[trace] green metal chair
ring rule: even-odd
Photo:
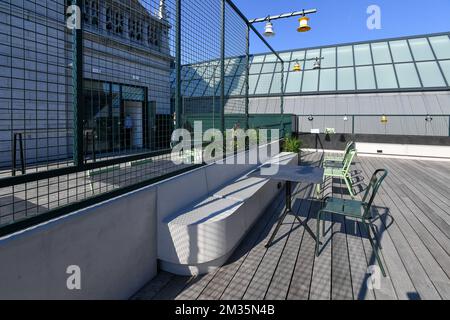
[[[340,178],[344,180],[351,197],[355,198],[356,194],[353,190],[352,179],[350,172],[351,165],[353,161],[356,151],[354,150],[350,150],[345,157],[342,163],[338,166],[330,166],[324,165],[324,181],[326,177],[336,178]]]
[[[324,159],[324,163],[331,162],[343,162],[345,158],[348,154],[348,152],[352,150],[356,150],[355,142],[351,141],[349,142],[348,142],[345,149],[344,148],[344,153],[343,155],[335,156],[337,155],[331,156],[325,156]]]
[[[376,229],[373,223],[372,205],[380,186],[388,174],[388,171],[383,169],[378,169],[373,175],[362,201],[349,200],[332,197],[325,199],[325,203],[324,208],[319,211],[317,217],[316,251],[318,257],[320,253],[319,249],[320,225],[321,218],[326,213],[336,214],[357,219],[362,222],[362,225],[367,234],[373,249],[376,259],[385,278],[386,274],[375,244],[375,240],[377,243],[379,248],[382,249],[380,241],[377,237]],[[325,235],[325,223],[323,223],[323,235]],[[374,234],[372,239],[370,231]]]

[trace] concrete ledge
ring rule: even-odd
[[[0,239],[0,299],[127,299],[157,274],[156,235],[156,191],[154,187],[148,187],[140,190],[65,216]],[[69,290],[66,284],[70,274],[66,273],[68,267],[74,265],[79,266],[81,273],[81,290]]]
[[[195,275],[209,272],[223,265],[259,217],[279,192],[278,182],[267,179],[247,177],[247,172],[236,177],[230,182],[223,183],[221,188],[212,190],[201,199],[184,205],[179,211],[164,217],[158,225],[158,257],[160,261],[160,268],[166,271],[181,275]],[[297,164],[297,154],[282,153],[270,160],[269,163],[288,164]],[[221,172],[219,181],[230,181],[230,176],[226,178],[226,173],[235,175],[239,170],[226,170],[226,165],[216,164],[206,170],[217,171]],[[191,179],[189,175],[176,177],[174,181],[181,179]],[[172,183],[173,186],[178,185],[182,186],[189,182]],[[190,182],[192,187],[197,183],[204,185],[199,181]],[[160,212],[159,219],[166,213]],[[216,188],[218,184],[213,182],[212,186]],[[176,189],[171,192],[176,194]],[[195,177],[199,177],[198,173]]]

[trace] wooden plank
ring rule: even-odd
[[[248,287],[251,282],[256,271],[267,250],[265,247],[266,242],[269,240],[270,236],[276,225],[275,221],[274,219],[263,231],[258,239],[257,243],[247,256],[230,282],[220,298],[220,299],[229,300],[242,299]],[[279,217],[284,209],[284,205],[273,214],[276,220]],[[281,229],[279,235],[282,232]]]
[[[135,300],[150,300],[154,298],[158,293],[163,288],[171,281],[174,275],[167,272],[161,271],[148,283],[137,293],[130,299]]]
[[[361,240],[361,235],[359,231],[359,222],[346,218],[345,221],[345,228],[347,237],[348,251],[352,281],[354,299],[363,300],[374,300],[375,298],[373,290],[368,288],[367,284],[368,276],[367,270],[369,265],[366,259],[366,255],[363,242]]]
[[[340,215],[332,215],[333,222],[331,248],[331,257],[332,261],[331,266],[332,277],[331,288],[331,300],[353,300],[352,276],[351,274],[348,250],[346,237],[345,218]],[[341,181],[335,185],[339,188],[337,191],[333,189],[333,195],[337,198],[342,198],[344,185]]]
[[[227,263],[219,270],[200,295],[198,299],[202,300],[203,299],[215,300],[220,298],[226,288],[237,272],[249,253],[255,245],[261,234],[275,220],[276,214],[275,216],[272,211],[279,211],[284,203],[284,198],[281,193],[268,208],[247,236],[232,255]]]
[[[395,193],[394,192],[391,187],[391,182],[387,179],[387,183],[383,184],[378,193],[380,201],[375,203],[380,203],[387,208],[388,208],[395,221],[390,227],[388,232],[391,237],[400,256],[405,266],[417,292],[410,292],[408,296],[414,296],[418,294],[421,299],[441,299],[440,296],[414,252],[414,250],[399,228],[401,224],[398,220],[402,218],[398,208],[390,201],[389,194]],[[372,164],[372,171],[375,171],[372,159],[367,159],[366,163],[369,165]],[[399,209],[403,210],[404,208]]]
[[[177,298],[180,293],[194,278],[195,277],[189,276],[174,276],[167,284],[167,285],[162,288],[153,298],[153,300],[173,300]]]
[[[314,266],[315,256],[315,247],[316,243],[309,233],[304,232],[299,252],[295,262],[295,266],[288,292],[287,297],[288,300],[307,300],[309,296]],[[316,232],[317,214],[321,207],[320,201],[316,200],[310,203],[309,219],[307,224],[314,233]]]
[[[420,213],[420,209],[416,207],[414,208],[411,200],[408,196],[414,196],[414,194],[408,191],[407,187],[403,184],[395,185],[395,174],[391,181],[393,185],[392,193],[389,194],[390,200],[386,198],[386,204],[392,207],[397,206],[400,214],[396,215],[397,224],[400,230],[408,241],[423,268],[439,293],[444,299],[448,299],[450,292],[450,281],[447,274],[450,264],[450,260],[448,255],[430,233],[424,226],[425,223],[430,224],[430,221],[419,221],[411,210],[415,209]],[[446,270],[441,269],[442,265]]]
[[[271,300],[278,300],[285,299],[288,291],[300,246],[306,229],[297,222],[299,221],[294,221],[293,228],[285,246],[283,253],[272,278],[266,294],[264,298]],[[314,192],[314,187],[310,184],[302,193],[296,196],[295,203],[300,202],[299,210],[294,210],[295,213],[303,220],[308,218],[311,201],[309,199]]]
[[[385,227],[390,224],[391,219],[386,216],[390,214],[389,209],[385,207],[382,198],[384,194],[383,188],[380,188],[374,204],[374,212],[381,214],[382,219],[375,219],[374,223],[378,230],[378,236],[381,242],[383,248],[380,252],[387,274],[387,278],[381,277],[381,288],[373,290],[377,299],[387,299],[387,297],[396,297],[402,300],[406,300],[419,297],[415,294],[416,290],[403,261],[400,257],[393,239],[391,239],[390,232]],[[369,244],[368,235],[360,228],[361,233],[368,259],[370,265],[376,265],[376,260],[371,245]],[[367,183],[375,170],[368,164],[368,158],[361,159],[360,166],[363,173]],[[389,179],[385,179],[385,184],[389,184]],[[391,289],[391,282],[395,290],[395,293]]]

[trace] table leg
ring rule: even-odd
[[[276,227],[271,236],[268,242],[265,247],[268,248],[272,245],[272,243],[282,224],[285,218],[289,213],[293,213],[292,208],[292,196],[291,183],[290,181],[286,181],[286,197],[285,201],[286,205],[286,208],[279,220]],[[314,233],[309,227],[306,222],[307,222],[307,220],[303,221],[295,214],[294,213],[295,218],[299,221],[300,225],[302,225],[308,233],[312,236],[315,241],[316,237]]]

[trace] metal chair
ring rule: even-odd
[[[331,162],[340,162],[342,163],[347,155],[348,155],[349,151],[356,150],[356,147],[354,141],[349,141],[351,142],[348,142],[345,149],[344,148],[344,153],[343,155],[335,156],[337,155],[331,156],[325,156],[324,159],[324,163]]]
[[[373,175],[362,201],[349,200],[329,197],[325,199],[325,203],[324,208],[319,211],[317,217],[316,251],[318,257],[320,253],[319,249],[320,225],[321,219],[324,213],[336,214],[357,219],[362,222],[362,225],[367,234],[373,249],[376,259],[385,278],[386,274],[384,268],[376,247],[374,242],[377,242],[379,248],[382,249],[380,241],[377,237],[376,229],[373,223],[372,209],[373,202],[380,186],[388,174],[388,171],[383,169],[378,169]],[[325,227],[323,222],[323,236],[325,233]],[[372,239],[370,231],[374,234]]]
[[[353,189],[352,178],[350,172],[350,168],[354,158],[356,151],[351,149],[346,156],[341,164],[337,163],[337,166],[328,166],[324,165],[324,181],[326,177],[336,178],[340,178],[344,180],[350,195],[354,199],[356,195]]]

